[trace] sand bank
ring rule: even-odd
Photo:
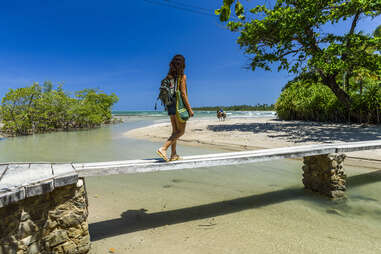
[[[284,147],[299,145],[357,141],[376,140],[381,138],[381,126],[367,125],[353,125],[309,122],[299,121],[283,121],[272,118],[238,118],[234,119],[229,119],[223,122],[212,119],[191,119],[187,124],[185,135],[179,140],[181,144],[192,145],[197,145],[218,147],[228,150],[249,150]],[[171,131],[170,122],[153,125],[129,131],[125,133],[126,136],[139,139],[147,139],[155,141],[163,141],[167,139]],[[353,164],[352,160],[360,161],[361,165],[370,164],[370,166],[377,165],[376,168],[381,168],[381,150],[367,151],[348,153],[348,162]]]

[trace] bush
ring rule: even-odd
[[[327,121],[342,122],[348,121],[349,117],[344,106],[338,101],[336,97],[328,87],[318,83],[308,84],[304,84],[299,81],[287,85],[282,92],[275,105],[275,109],[280,119],[287,120]],[[381,95],[381,86],[375,82],[370,82],[366,84],[365,83],[361,93],[358,91],[350,93],[351,99],[352,100],[351,111],[360,115],[358,122],[376,123],[380,123]]]
[[[15,89],[11,89],[2,100],[0,110],[0,117],[4,124],[2,131],[9,135],[23,135],[46,132],[57,130],[65,130],[73,128],[91,128],[99,126],[104,123],[109,123],[112,117],[111,108],[118,100],[115,94],[108,95],[100,91],[92,89],[87,89],[77,92],[74,98],[72,97],[62,89],[62,85],[58,85],[57,89],[52,89],[51,82],[46,82],[42,88],[36,83],[29,87]]]

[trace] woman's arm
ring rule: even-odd
[[[189,114],[192,117],[194,114],[189,102],[187,94],[186,76],[184,73],[183,79],[180,85],[180,90],[181,94],[185,107],[186,107]]]

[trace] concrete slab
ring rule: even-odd
[[[2,177],[4,175],[6,170],[8,166],[8,164],[3,164],[5,165],[0,165],[0,182]]]
[[[337,151],[335,152],[340,153],[350,152],[359,151],[370,150],[381,149],[381,140],[376,140],[378,141],[368,141],[354,142],[338,144],[336,145]],[[381,159],[381,155],[380,153],[380,158],[377,159]]]
[[[78,174],[74,169],[72,165],[73,164],[52,164],[53,171],[54,177],[54,185],[56,188],[59,187],[74,184],[78,181]]]
[[[290,158],[295,158],[314,155],[334,153],[336,150],[335,146],[331,145],[310,145],[306,146],[302,146],[281,148],[239,152],[212,154],[197,156],[190,156],[184,157],[182,161],[168,162],[166,163],[159,160],[148,160],[144,163],[140,161],[135,164],[131,164],[130,161],[120,162],[116,164],[112,162],[108,165],[106,162],[98,163],[91,163],[83,165],[77,169],[80,177],[119,174],[138,173],[182,169],[193,168],[210,167],[224,165],[230,165],[250,163],[279,159]]]
[[[1,179],[0,184],[0,189],[5,188],[3,187],[12,189],[20,187],[27,184],[27,182],[30,178],[38,178],[38,176],[32,174],[34,173],[29,170],[30,163],[26,163],[28,164],[9,164],[7,169]]]
[[[25,186],[25,194],[26,198],[44,194],[50,192],[52,192],[54,189],[54,183],[53,179],[47,181],[41,182],[37,184]]]
[[[0,195],[0,208],[8,205],[11,203],[17,202],[21,200],[25,199],[25,190],[24,188],[20,188],[1,194]]]

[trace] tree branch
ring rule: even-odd
[[[349,31],[346,43],[346,47],[347,49],[350,48],[351,45],[350,40],[350,36],[354,34],[354,31],[358,21],[361,13],[361,9],[359,9],[355,15],[351,25],[350,31]],[[342,57],[343,61],[346,57],[348,55],[345,53],[343,53]]]
[[[301,49],[301,48],[298,49],[289,51],[284,53],[280,55],[278,55],[278,58],[282,58],[290,54],[299,52]]]
[[[359,18],[361,13],[361,9],[359,9],[356,14],[352,22],[351,27],[349,33],[349,35],[352,35],[353,34]]]
[[[317,43],[317,41],[315,37],[312,29],[310,28],[312,27],[307,27],[309,28],[305,28],[305,31],[307,35],[308,35],[311,40],[312,49],[316,52],[321,52],[321,47],[320,49]]]
[[[361,13],[361,9],[359,9],[355,15],[352,22],[350,30],[348,34],[348,35],[346,43],[346,47],[348,50],[351,46],[350,36],[353,35],[354,32]],[[353,68],[349,67],[344,78],[343,83],[344,87],[346,87],[349,85],[349,81],[351,74]],[[344,61],[345,61],[347,57],[347,53],[345,51],[342,55],[341,59]]]

